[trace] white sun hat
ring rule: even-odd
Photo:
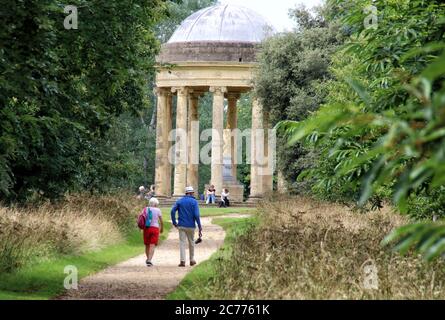
[[[185,193],[193,193],[194,192],[194,188],[191,186],[185,188]]]

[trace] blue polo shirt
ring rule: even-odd
[[[173,206],[171,210],[171,218],[173,225],[178,225],[179,227],[192,228],[196,228],[195,221],[198,226],[201,229],[200,215],[198,203],[193,196],[186,195],[178,200]],[[178,211],[178,223],[176,220],[176,211]]]

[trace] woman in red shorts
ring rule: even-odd
[[[143,209],[142,214],[145,214],[146,218],[146,225],[143,231],[144,245],[145,243],[146,251],[145,249],[147,259],[145,264],[149,267],[153,266],[152,259],[154,254],[155,248],[158,244],[159,239],[159,235],[163,232],[163,223],[161,210],[158,207],[160,202],[155,198],[151,198],[149,201],[149,207]]]

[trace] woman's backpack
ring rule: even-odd
[[[153,215],[149,207],[146,207],[144,211],[139,215],[138,220],[138,227],[143,230],[144,229],[150,227],[153,216]],[[148,212],[148,217],[147,214],[147,210]]]

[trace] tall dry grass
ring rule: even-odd
[[[390,248],[382,248],[380,242],[393,228],[407,222],[402,216],[391,212],[389,207],[379,211],[362,214],[340,205],[315,201],[305,198],[286,198],[282,197],[270,202],[265,202],[259,207],[260,225],[237,240],[232,248],[230,258],[221,260],[217,266],[216,276],[211,280],[208,288],[200,292],[196,292],[196,296],[217,299],[445,299],[445,269],[442,261],[427,265],[416,255],[412,253],[404,257],[392,252]],[[376,267],[377,282],[368,282],[370,266]]]
[[[63,201],[56,204],[45,203],[37,207],[32,206],[11,208],[0,207],[0,272],[12,272],[26,264],[65,254],[78,254],[98,250],[109,245],[116,244],[123,241],[126,233],[134,226],[135,217],[141,204],[131,196],[122,195],[118,196],[102,196],[96,197],[82,194],[69,196]]]

